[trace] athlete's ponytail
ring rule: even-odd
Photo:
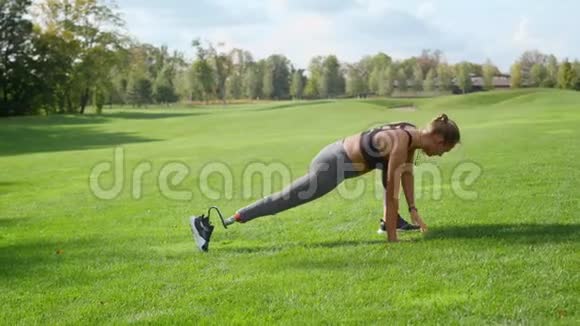
[[[450,145],[454,145],[460,142],[460,132],[458,127],[456,123],[452,120],[444,113],[432,120],[428,127],[429,132],[435,134],[442,136],[445,143]]]

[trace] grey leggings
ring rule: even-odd
[[[341,140],[327,146],[321,150],[311,162],[308,173],[293,182],[281,191],[266,197],[238,210],[238,221],[245,222],[263,216],[272,215],[306,203],[316,199],[326,194],[336,188],[343,180],[357,176],[360,173],[354,168],[353,163],[347,155],[344,149]]]

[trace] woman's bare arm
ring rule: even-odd
[[[400,189],[402,169],[405,167],[405,163],[407,159],[407,148],[398,138],[394,138],[394,144],[389,155],[389,161],[387,173],[387,178],[385,202],[384,216],[387,233],[388,241],[393,242],[397,242],[397,235],[396,230],[399,205],[399,189]]]
[[[413,150],[408,153],[406,162],[405,167],[402,172],[401,180],[405,198],[409,208],[415,207],[414,179],[413,168],[413,159],[415,150]]]

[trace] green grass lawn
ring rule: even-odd
[[[0,119],[0,324],[112,324],[141,323],[168,324],[397,324],[577,324],[580,292],[580,92],[526,90],[411,100],[352,100],[244,105],[227,107],[124,109],[107,110],[104,115],[31,117]],[[389,244],[376,231],[383,204],[374,195],[374,173],[364,176],[367,192],[356,199],[343,199],[337,191],[308,205],[224,230],[217,226],[208,254],[199,253],[192,242],[187,217],[205,212],[209,205],[218,205],[228,215],[263,195],[260,177],[252,178],[251,198],[244,198],[243,169],[252,162],[285,164],[295,178],[304,173],[311,159],[324,145],[382,122],[405,120],[424,125],[442,111],[457,121],[462,131],[462,145],[441,159],[420,158],[420,162],[439,165],[444,183],[422,182],[416,192],[422,194],[416,203],[431,230],[426,234],[400,234],[401,243]],[[90,192],[89,177],[92,168],[100,162],[113,161],[114,147],[123,147],[125,160],[123,189],[114,200],[100,200]],[[225,194],[226,187],[216,174],[202,181],[198,173],[210,162],[221,162],[230,167],[233,178],[232,199],[209,199],[200,191],[200,180]],[[477,200],[459,199],[452,191],[452,169],[462,162],[476,163],[484,173],[466,189],[477,192]],[[169,199],[160,191],[158,177],[165,164],[181,162],[190,170],[183,182],[170,186],[175,191],[190,191],[191,200]],[[153,170],[143,176],[142,197],[135,200],[132,172],[146,161]],[[388,109],[413,102],[416,112]],[[104,187],[113,184],[112,173],[101,180]],[[281,177],[272,179],[275,190],[282,186]],[[354,187],[356,180],[349,180],[342,188]],[[430,195],[434,190],[441,191],[440,200]]]

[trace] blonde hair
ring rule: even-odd
[[[431,121],[427,129],[430,133],[440,135],[443,139],[444,143],[448,145],[454,145],[460,142],[460,133],[459,129],[457,125],[453,120],[449,119],[447,115],[444,113]]]

